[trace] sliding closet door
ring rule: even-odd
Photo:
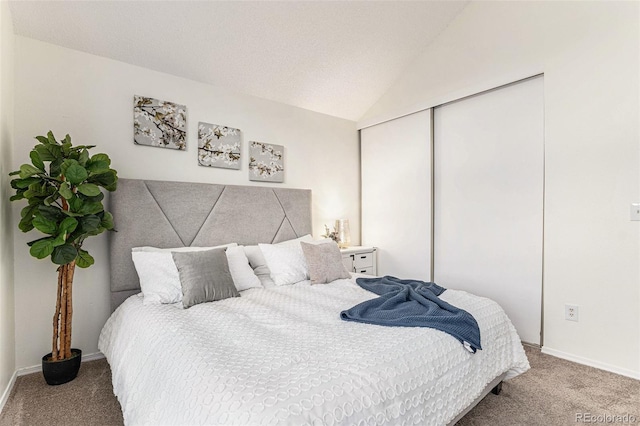
[[[404,278],[430,279],[431,269],[431,111],[428,110],[363,129],[361,133],[362,244],[378,247],[378,275],[391,275]]]
[[[542,289],[544,127],[543,118],[543,77],[538,77],[435,108],[434,116],[434,281],[445,287],[460,289],[491,298],[500,303],[514,324],[522,340],[540,345]]]

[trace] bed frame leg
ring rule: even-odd
[[[502,381],[500,381],[491,391],[493,394],[498,395],[501,393],[502,389]]]

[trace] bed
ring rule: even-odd
[[[459,341],[442,332],[428,328],[388,327],[341,321],[339,312],[377,296],[356,285],[357,275],[320,285],[311,285],[308,279],[289,285],[244,290],[241,296],[181,309],[169,304],[144,305],[131,255],[131,248],[142,246],[167,247],[198,246],[210,247],[231,242],[246,245],[283,242],[311,233],[311,192],[306,190],[120,179],[118,191],[112,194],[111,205],[118,231],[110,239],[112,307],[114,311],[101,332],[99,346],[111,366],[114,391],[121,405],[126,424],[249,424],[331,425],[336,424],[400,424],[445,425],[454,423],[500,382],[525,372],[529,366],[516,331],[502,309],[492,300],[449,289],[440,298],[472,314],[480,326],[483,349],[473,354],[464,349]]]

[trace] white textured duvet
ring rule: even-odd
[[[202,424],[258,424],[323,425],[342,424],[445,425],[477,398],[488,383],[505,371],[508,379],[527,370],[529,365],[515,330],[503,311],[494,301],[449,289],[442,294],[442,299],[471,313],[480,325],[483,350],[471,354],[454,338],[440,331],[424,328],[386,327],[341,321],[338,312],[377,296],[358,287],[353,280],[339,280],[330,284],[310,286],[307,282],[270,289],[252,289],[241,293],[242,297],[198,305],[184,311],[171,305],[143,306],[141,296],[132,296],[110,317],[101,334],[99,346],[112,368],[114,391],[122,406],[125,423],[129,425]]]

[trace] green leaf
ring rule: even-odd
[[[33,219],[33,226],[40,231],[46,234],[52,235],[56,234],[57,224],[55,221],[50,220],[46,218],[41,214],[37,214]]]
[[[39,238],[35,240],[29,242],[26,244],[30,247],[33,246],[36,242],[46,240],[51,240],[51,237],[47,236],[45,237]]]
[[[94,258],[86,251],[81,249],[78,251],[78,255],[76,259],[76,265],[81,268],[87,268],[92,265],[93,265],[95,261]]]
[[[63,175],[66,175],[66,172],[68,168],[72,165],[77,165],[79,164],[77,160],[71,159],[65,159],[61,165],[61,171]]]
[[[20,178],[25,179],[36,174],[41,173],[41,171],[37,168],[29,164],[24,164],[20,166]]]
[[[30,152],[30,157],[33,165],[37,168],[43,172],[45,171],[45,168],[43,160],[40,157],[39,153],[38,153],[35,149]]]
[[[36,136],[35,139],[36,139],[41,143],[47,145],[45,144],[49,144],[49,143],[48,139],[44,136]]]
[[[42,259],[52,254],[54,250],[53,242],[51,238],[47,238],[35,242],[30,249],[30,254],[34,257],[39,258],[37,259]]]
[[[70,142],[63,142],[62,145],[62,151],[65,156],[67,156],[70,154],[71,150],[71,146],[72,146]]]
[[[112,230],[114,228],[114,224],[113,217],[111,213],[105,211],[101,222],[101,226],[108,230]]]
[[[49,144],[52,144],[57,145],[58,143],[55,138],[51,130],[47,134],[47,136]]]
[[[82,232],[85,233],[93,232],[99,228],[101,224],[101,219],[97,216],[92,214],[87,216],[79,218],[79,225]]]
[[[72,211],[75,212],[79,213],[79,212],[82,207],[84,203],[84,202],[81,198],[77,197],[73,197],[68,200],[69,206],[70,206]]]
[[[56,145],[51,145],[47,143],[43,145],[38,145],[34,148],[38,153],[42,161],[52,161],[61,158],[61,150],[60,146]]]
[[[24,189],[28,187],[32,184],[35,183],[39,183],[42,179],[38,177],[28,177],[30,178],[22,179],[15,179],[11,181],[12,183],[12,187],[16,186],[14,187],[17,189]]]
[[[63,182],[60,187],[59,190],[60,195],[66,199],[67,200],[68,200],[74,197],[74,193],[71,190],[68,183],[67,182]]]
[[[73,246],[69,244],[64,244],[53,249],[52,258],[51,258],[53,263],[60,265],[68,264],[77,258],[78,253],[77,249]]]
[[[13,171],[9,173],[9,176],[12,176],[17,175],[21,172],[18,170],[14,171]]]
[[[104,210],[102,203],[98,202],[84,202],[80,208],[77,212],[86,215],[94,215]]]
[[[77,190],[84,195],[91,197],[93,197],[97,196],[101,193],[100,189],[97,185],[89,183],[78,185]]]
[[[92,156],[91,159],[92,162],[104,161],[105,162],[109,165],[111,164],[111,161],[108,155],[103,153],[99,153]]]
[[[10,197],[10,201],[15,201],[20,200],[25,198],[24,196],[24,192],[26,191],[18,191],[16,194]]]
[[[34,227],[32,223],[33,219],[30,215],[29,217],[25,217],[21,219],[18,225],[19,229],[23,232],[27,232],[31,231]]]
[[[66,170],[65,174],[66,180],[72,184],[78,184],[83,181],[87,179],[88,174],[85,168],[76,163],[69,166]],[[69,161],[74,161],[73,159]]]
[[[87,166],[86,165],[89,160],[89,154],[87,149],[83,149],[80,153],[78,159],[79,164],[83,166]]]
[[[79,221],[72,217],[67,217],[60,223],[59,228],[59,233],[68,233],[66,234],[73,232],[77,227],[79,223],[77,222]]]
[[[69,134],[66,134],[65,138],[61,141],[64,143],[68,143],[71,144],[71,138]]]
[[[61,175],[61,165],[63,161],[62,157],[51,162],[49,167],[50,171],[50,176],[55,177],[60,177]]]
[[[103,200],[104,199],[104,195],[101,191],[97,196],[90,197],[80,194],[79,196],[86,202],[99,202]]]
[[[94,183],[99,185],[103,187],[109,191],[115,191],[117,184],[117,175],[115,170],[111,169],[108,171],[100,174],[92,175],[88,178],[88,182]]]
[[[62,211],[58,207],[50,206],[45,206],[39,205],[38,207],[37,205],[38,212],[45,218],[49,220],[55,221],[57,222],[62,216]]]
[[[85,215],[79,213],[68,210],[69,211],[62,211],[62,212],[65,216],[72,217],[81,217]]]
[[[30,204],[22,209],[21,212],[21,218],[29,217],[33,217],[33,216],[38,210],[38,205],[32,205]]]
[[[98,174],[103,173],[109,170],[109,163],[105,161],[94,161],[92,160],[88,162],[87,166],[87,170],[91,172],[91,173]]]

